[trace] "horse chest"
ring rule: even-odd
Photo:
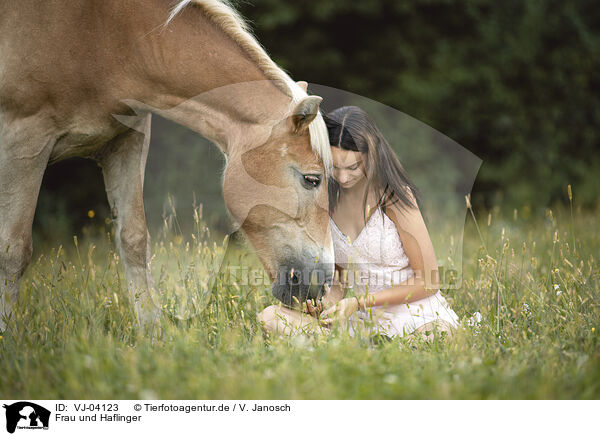
[[[54,163],[67,158],[74,157],[90,157],[99,153],[106,143],[116,136],[120,132],[113,127],[103,126],[90,126],[89,128],[79,131],[70,131],[59,137],[54,146],[50,158],[50,163]]]

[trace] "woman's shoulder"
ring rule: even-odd
[[[384,199],[380,202],[380,206],[383,212],[396,222],[408,221],[423,217],[422,216],[416,197],[410,188],[407,188],[405,194],[405,201],[401,201],[398,197],[394,196],[388,197]]]
[[[397,202],[392,202],[385,205],[385,214],[394,225],[402,241],[406,244],[407,240],[420,241],[419,243],[430,241],[430,236],[428,230],[417,202],[411,192],[411,198],[414,202],[412,207],[406,206]]]

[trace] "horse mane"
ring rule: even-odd
[[[260,69],[268,79],[274,81],[279,88],[292,98],[290,110],[294,108],[298,102],[307,96],[306,92],[292,80],[290,76],[281,69],[269,56],[266,51],[254,37],[248,24],[234,8],[225,0],[181,0],[173,7],[165,25],[169,24],[181,11],[189,5],[201,7],[205,16],[223,30],[233,41],[239,45],[242,49]],[[323,161],[327,175],[331,175],[332,160],[327,129],[320,111],[316,117],[309,125],[310,142],[313,150]]]

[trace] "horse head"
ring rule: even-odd
[[[294,299],[303,300],[321,297],[324,283],[331,283],[334,269],[333,249],[329,224],[327,182],[331,159],[326,128],[319,110],[320,97],[306,95],[293,103],[290,111],[280,120],[273,124],[268,134],[257,140],[252,140],[252,135],[247,136],[248,141],[234,152],[229,152],[223,183],[223,191],[227,208],[246,235],[273,281],[272,294],[286,305],[294,305]]]

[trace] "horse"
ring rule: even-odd
[[[3,330],[14,308],[22,276],[32,256],[32,224],[43,173],[49,164],[74,156],[92,158],[101,167],[111,213],[116,224],[115,238],[139,325],[156,325],[161,313],[151,297],[155,287],[150,268],[150,237],[147,229],[143,199],[144,170],[148,151],[152,114],[159,114],[193,130],[215,143],[227,158],[222,178],[225,206],[254,247],[272,281],[272,294],[287,305],[296,299],[316,298],[323,289],[302,279],[306,272],[321,272],[322,284],[333,277],[333,253],[328,214],[327,182],[331,169],[331,158],[326,127],[319,109],[321,97],[308,95],[305,82],[294,82],[267,54],[236,10],[221,0],[182,0],[174,6],[167,0],[50,1],[24,0],[0,4],[0,325]]]

